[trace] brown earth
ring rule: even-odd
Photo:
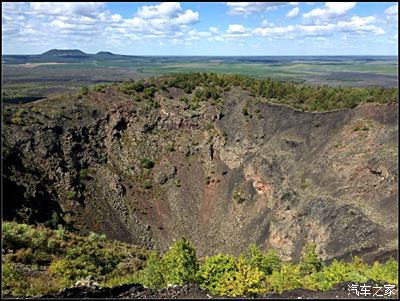
[[[275,105],[249,95],[248,91],[235,87],[223,93],[224,106],[215,106],[203,101],[197,110],[188,109],[185,103],[176,99],[185,93],[178,89],[157,92],[156,97],[162,108],[150,108],[146,101],[136,102],[129,96],[109,87],[103,92],[92,92],[80,99],[69,97],[52,98],[19,106],[8,106],[5,111],[2,137],[3,155],[4,218],[32,222],[44,222],[52,219],[54,211],[66,225],[86,233],[93,231],[104,233],[109,237],[165,251],[173,241],[183,236],[193,241],[200,256],[224,252],[238,255],[252,242],[264,249],[275,248],[284,260],[299,260],[303,244],[313,241],[317,243],[317,252],[323,260],[329,261],[335,258],[349,259],[352,255],[360,255],[368,262],[397,256],[398,171],[397,167],[398,105],[367,103],[355,108],[322,113],[302,112],[283,105]],[[20,123],[12,120],[19,108],[24,108]],[[151,159],[155,167],[147,169],[143,166],[142,159]],[[246,102],[252,117],[243,115],[242,109]]]

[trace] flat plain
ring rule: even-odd
[[[365,87],[370,86],[397,87],[398,60],[397,56],[256,56],[240,57],[160,56],[132,56],[108,54],[110,55],[89,55],[81,57],[70,56],[66,57],[39,55],[3,55],[3,102],[22,103],[61,93],[75,93],[83,86],[101,83],[121,82],[130,79],[137,79],[182,72],[209,72],[246,75],[257,78],[271,78],[277,80],[316,85]]]

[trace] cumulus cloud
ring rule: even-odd
[[[356,6],[356,2],[326,2],[325,7],[319,8],[314,9],[307,13],[303,14],[304,18],[309,19],[322,19],[324,20],[331,19],[343,16],[347,14],[350,10]]]
[[[195,12],[194,12],[191,10],[187,10],[183,14],[177,15],[179,16],[175,19],[177,24],[193,24],[199,21],[199,13]]]
[[[96,45],[100,40],[104,44],[114,45],[129,41],[157,39],[166,42],[176,39],[184,41],[207,37],[204,33],[199,32],[191,35],[186,34],[191,30],[191,26],[199,21],[199,13],[190,9],[184,10],[179,3],[162,3],[158,5],[146,5],[139,7],[131,18],[123,18],[120,14],[109,12],[103,3],[86,2],[76,3],[2,3],[3,15],[2,13],[3,24],[2,28],[3,40],[8,43],[29,43],[40,47],[44,45],[40,40],[44,40],[58,47],[68,47],[74,43],[82,42],[86,44],[92,42]],[[31,30],[36,30],[37,34],[33,35]]]
[[[209,32],[216,34],[219,32],[218,28],[216,27],[210,27],[209,30]]]
[[[173,18],[177,16],[180,11],[181,13],[182,9],[179,2],[164,2],[158,5],[147,6],[143,6],[139,8],[137,13],[138,17],[145,19],[158,18]]]
[[[265,19],[264,21],[263,19],[262,25],[263,27],[274,26],[274,23],[271,22]]]
[[[398,25],[398,4],[394,4],[396,5],[391,6],[385,10],[385,12],[386,18],[389,24],[393,24],[396,28]]]
[[[297,7],[295,7],[286,14],[286,17],[290,18],[294,18],[294,17],[298,16],[299,12],[299,8]]]
[[[282,38],[283,35],[286,38],[312,37],[321,38],[341,33],[346,34],[358,34],[371,33],[377,35],[385,34],[385,32],[382,28],[376,25],[376,18],[372,16],[366,17],[353,16],[350,20],[343,21],[339,21],[336,23],[317,24],[305,25],[293,25],[272,27],[274,26],[261,27],[254,29],[252,33],[259,36],[273,38]]]
[[[255,13],[260,13],[276,9],[281,6],[288,5],[288,4],[297,5],[297,3],[293,4],[292,2],[227,2],[226,4],[229,8],[228,14],[233,15],[249,15]]]
[[[88,16],[92,16],[96,15],[99,9],[104,7],[104,3],[98,2],[31,2],[30,5],[30,14],[55,15],[69,15]]]
[[[354,16],[348,21],[339,21],[337,25],[337,27],[339,31],[347,32],[366,33],[371,32],[378,35],[386,33],[383,29],[379,27],[374,24],[375,20],[375,16],[364,17]]]
[[[184,9],[179,2],[162,3],[155,5],[144,5],[133,11],[131,17],[124,17],[117,13],[109,11],[102,3],[54,3],[50,6],[45,3],[9,3],[2,3],[2,23],[3,42],[25,45],[39,45],[37,49],[41,49],[47,45],[57,45],[57,47],[69,47],[76,44],[87,45],[91,43],[96,46],[101,40],[103,45],[115,46],[120,45],[126,47],[126,43],[137,41],[181,45],[190,44],[194,47],[201,41],[219,42],[229,40],[235,40],[239,43],[246,38],[253,37],[271,40],[276,39],[296,39],[309,38],[315,41],[322,41],[327,37],[335,35],[345,35],[349,40],[353,40],[355,35],[382,35],[386,31],[381,26],[387,25],[398,18],[398,5],[393,5],[381,12],[387,19],[383,22],[379,16],[350,16],[344,17],[355,5],[355,3],[328,3],[305,14],[311,22],[288,25],[276,25],[268,20],[260,19],[261,26],[251,27],[245,23],[241,24],[234,22],[226,28],[221,27],[220,23],[210,24],[208,30],[196,28],[192,25],[199,22],[200,16],[194,9]],[[280,3],[276,2],[264,3],[241,2],[226,4],[231,8],[233,14],[242,15],[259,12],[264,12],[283,5],[290,9],[286,16],[292,18],[300,14],[298,3]],[[393,36],[394,32],[388,31],[392,41],[397,40]]]
[[[246,30],[244,26],[240,24],[232,24],[230,25],[229,26],[227,32],[229,34],[242,34],[246,32]]]
[[[396,4],[390,7],[385,10],[385,14],[390,15],[398,15],[398,4]]]

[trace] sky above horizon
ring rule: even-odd
[[[398,2],[131,2],[30,2],[2,2],[2,54],[39,54],[53,48],[62,49],[79,49],[88,53],[107,51],[120,54],[137,55],[398,55]]]

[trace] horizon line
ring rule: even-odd
[[[109,52],[114,55],[135,56],[161,56],[165,57],[169,56],[180,57],[178,56],[185,57],[264,57],[268,56],[279,57],[287,57],[296,56],[300,57],[315,56],[325,56],[325,57],[329,56],[333,57],[338,56],[398,56],[398,54],[305,54],[301,55],[293,54],[282,55],[278,54],[269,54],[247,55],[210,55],[204,54],[200,55],[182,54],[150,54],[152,55],[146,54],[125,54],[115,53],[108,51],[98,51],[101,52]],[[2,56],[15,55],[40,55],[45,54],[44,53],[32,54],[33,53],[27,54],[28,53],[22,54],[14,54],[8,53],[6,54],[2,53]],[[95,55],[98,53],[88,53],[84,52],[86,54],[91,55]],[[71,49],[59,49],[62,50],[71,50]],[[77,51],[79,49],[72,49]]]

